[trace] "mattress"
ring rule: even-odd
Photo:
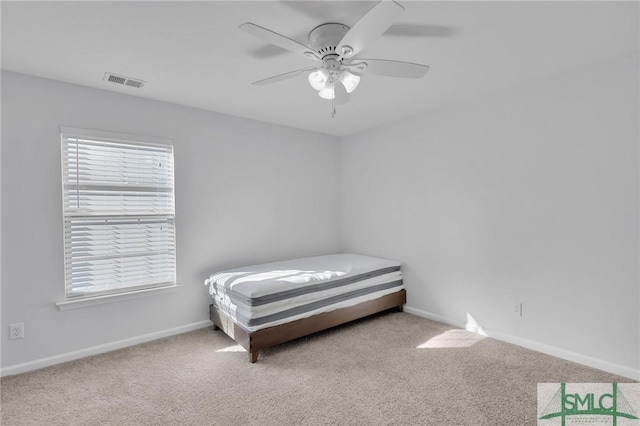
[[[339,254],[333,255],[302,258],[232,269],[213,274],[204,282],[208,287],[214,304],[219,310],[248,331],[254,331],[341,308],[352,306],[365,301],[403,290],[401,264],[397,261],[356,254]]]

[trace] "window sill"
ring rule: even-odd
[[[61,311],[81,308],[135,299],[171,291],[183,286],[178,284],[169,286],[147,289],[123,293],[99,296],[68,301],[57,302],[56,305]]]

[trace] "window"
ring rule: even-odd
[[[165,142],[161,144],[155,139],[124,136],[70,128],[61,128],[65,264],[65,287],[66,301],[174,285],[176,269],[173,147]]]

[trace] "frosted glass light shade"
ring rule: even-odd
[[[322,90],[326,85],[327,81],[329,77],[329,74],[327,70],[322,68],[310,73],[308,77],[308,80],[311,86],[316,90]]]
[[[360,81],[361,77],[351,73],[346,69],[342,71],[339,77],[340,81],[344,86],[347,92],[350,93],[356,89]]]
[[[327,83],[323,89],[318,92],[319,96],[324,99],[330,100],[335,98],[334,83],[335,82],[331,81]]]

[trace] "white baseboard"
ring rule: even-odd
[[[212,325],[211,321],[207,320],[199,322],[109,343],[54,356],[6,367],[0,370],[0,377],[28,372],[53,365],[103,353],[146,342],[207,327]],[[640,380],[640,372],[634,369],[545,344],[498,332],[485,330],[487,335],[498,340],[574,362],[605,371],[635,380]],[[405,305],[404,311],[411,314],[445,324],[464,329],[465,323]]]
[[[549,355],[588,366],[635,380],[640,380],[640,371],[624,366],[588,356],[542,343],[499,332],[488,330],[484,330],[489,337]],[[466,325],[462,322],[453,320],[449,318],[411,307],[405,305],[404,311],[411,314],[456,327],[464,329]]]
[[[199,322],[143,335],[83,349],[62,354],[10,366],[0,369],[0,377],[27,372],[54,365],[115,350],[134,345],[166,337],[191,331],[213,325],[209,320]]]

